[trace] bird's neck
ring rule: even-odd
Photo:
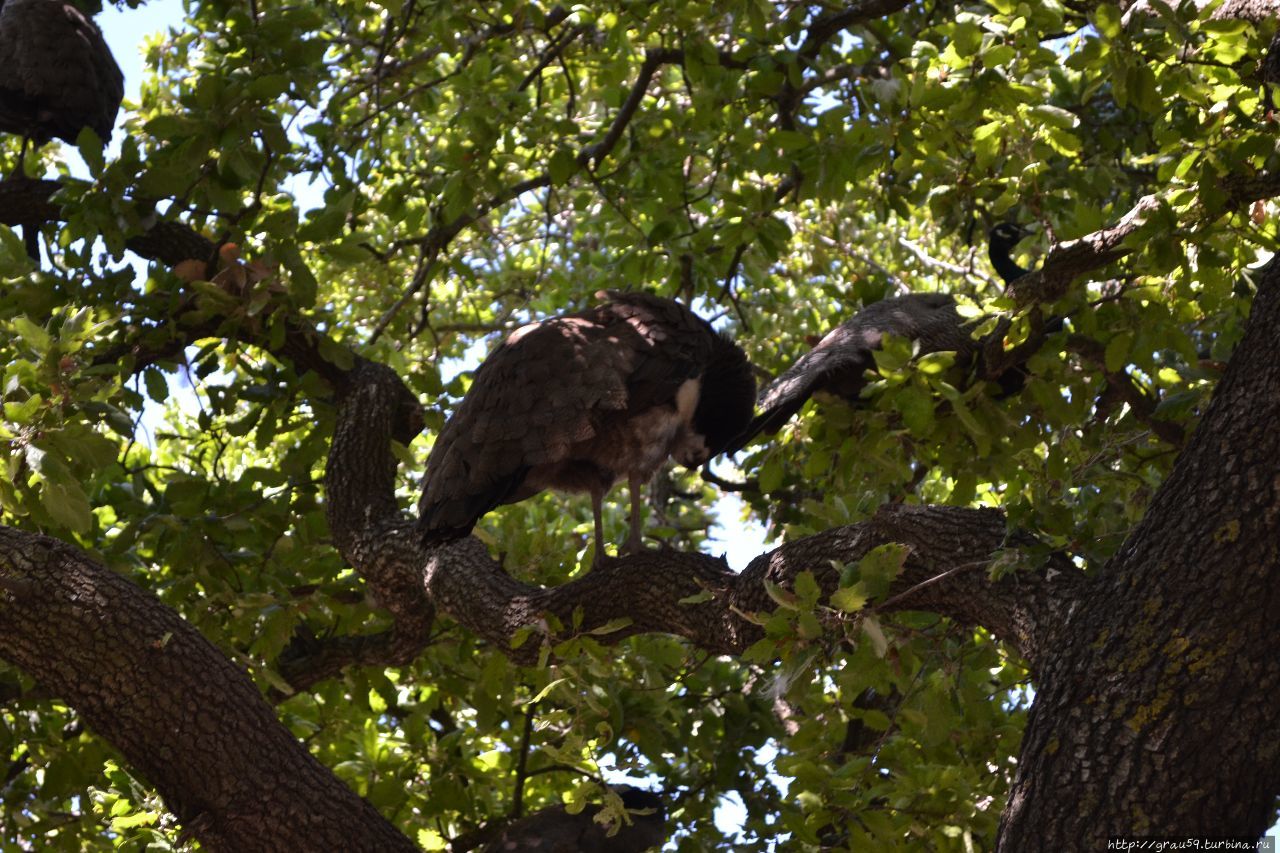
[[[995,270],[1005,282],[1010,282],[1026,274],[1028,270],[1021,267],[1011,259],[1010,253],[1012,246],[993,243],[989,248],[989,258]]]

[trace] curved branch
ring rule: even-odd
[[[144,258],[159,261],[171,267],[187,259],[206,261],[215,256],[217,246],[211,241],[185,225],[147,217],[153,223],[142,233],[129,237],[126,241],[127,248]],[[59,181],[18,178],[0,182],[0,224],[12,226],[21,225],[36,225],[65,218],[62,207],[49,199],[63,186]]]
[[[1052,644],[1065,604],[1074,599],[1079,573],[1067,564],[1049,575],[1023,571],[993,582],[985,570],[999,551],[1011,544],[1000,512],[946,507],[885,506],[871,521],[830,530],[785,545],[754,560],[742,574],[735,575],[724,561],[699,553],[652,551],[608,562],[572,582],[548,590],[516,581],[491,559],[482,543],[471,537],[429,550],[420,544],[410,518],[399,510],[394,492],[396,460],[389,447],[392,439],[404,442],[418,425],[416,402],[389,368],[363,361],[352,374],[351,389],[340,395],[334,442],[325,476],[328,512],[336,546],[369,583],[400,625],[417,624],[424,643],[434,606],[520,660],[536,659],[539,643],[531,642],[512,650],[512,641],[530,629],[552,635],[547,616],[585,632],[631,620],[600,640],[609,643],[640,632],[670,632],[714,653],[738,654],[764,635],[749,615],[774,610],[765,582],[789,587],[800,572],[811,571],[826,595],[838,588],[840,571],[832,564],[855,562],[876,546],[895,541],[907,545],[911,554],[891,590],[887,610],[928,609],[989,629],[1034,664]]]
[[[113,745],[156,789],[185,828],[211,851],[238,851],[255,849],[414,850],[409,841],[320,763],[284,728],[247,675],[159,600],[71,546],[45,536],[0,526],[0,573],[6,592],[0,594],[0,656],[36,679],[42,687],[74,706],[93,730]]]
[[[325,472],[326,511],[336,548],[366,581],[378,603],[393,615],[402,642],[426,644],[435,613],[422,587],[423,553],[410,523],[400,511],[394,492],[397,460],[392,451],[392,441],[406,446],[423,426],[419,402],[389,367],[360,359],[336,398],[340,412]]]
[[[630,619],[629,623],[598,639],[606,644],[644,632],[672,633],[713,654],[739,655],[765,634],[751,615],[771,612],[776,606],[766,589],[766,582],[789,589],[801,572],[812,572],[825,597],[839,587],[839,564],[855,562],[874,548],[890,542],[905,544],[911,552],[881,611],[928,610],[950,616],[965,624],[983,626],[1018,650],[1033,666],[1052,644],[1068,604],[1074,599],[1082,576],[1073,568],[1061,566],[1055,574],[1021,573],[992,582],[987,575],[992,561],[1007,540],[1004,516],[996,511],[895,505],[883,507],[871,521],[828,530],[782,546],[755,559],[742,574],[734,574],[723,560],[698,553],[653,551],[613,560],[562,586],[546,589],[521,583],[507,575],[477,540],[469,539],[435,551],[428,561],[425,579],[428,593],[441,610],[520,660],[537,658],[534,642],[511,649],[513,638],[533,627],[556,643],[570,635],[553,636],[547,625],[548,614],[566,626],[576,620],[582,633]],[[709,591],[710,599],[681,603]]]
[[[1139,230],[1149,216],[1161,208],[1164,203],[1163,194],[1152,194],[1142,198],[1114,224],[1074,240],[1054,246],[1046,256],[1040,269],[1028,273],[1009,286],[1009,291],[1021,305],[1054,301],[1066,293],[1075,279],[1127,255],[1132,250],[1124,245],[1125,240]],[[1235,211],[1252,202],[1280,196],[1280,171],[1248,176],[1229,176],[1222,179],[1221,188],[1226,195],[1222,208],[1223,212]]]

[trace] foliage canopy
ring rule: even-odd
[[[107,157],[83,144],[89,179],[74,178],[57,146],[27,161],[58,172],[65,220],[43,226],[49,259],[36,269],[16,235],[0,226],[0,522],[73,542],[159,597],[253,676],[306,748],[427,850],[513,810],[600,800],[602,774],[664,789],[679,850],[728,849],[712,813],[733,792],[747,807],[738,850],[765,849],[788,833],[795,848],[979,850],[992,847],[1030,701],[1028,669],[988,634],[934,614],[858,612],[885,596],[901,556],[890,547],[844,569],[844,588],[831,599],[805,574],[762,615],[766,637],[735,660],[651,633],[608,645],[608,629],[571,638],[526,667],[447,619],[409,665],[352,667],[293,694],[283,670],[309,639],[376,632],[390,622],[331,544],[321,484],[335,415],[326,383],[279,355],[290,318],[305,317],[329,337],[330,361],[350,364],[349,351],[393,367],[425,404],[426,430],[402,454],[400,498],[411,507],[428,446],[498,332],[587,302],[603,286],[642,288],[685,299],[735,333],[758,366],[775,374],[858,306],[907,291],[943,291],[1015,320],[1007,342],[1020,344],[1041,307],[1068,321],[1031,360],[1027,387],[1009,400],[957,377],[944,356],[913,360],[909,341],[890,344],[863,405],[811,405],[783,432],[715,470],[745,484],[745,511],[788,540],[865,519],[886,501],[1003,508],[1014,525],[1093,570],[1111,558],[1166,477],[1240,336],[1252,289],[1250,266],[1278,244],[1274,205],[1241,184],[1280,167],[1275,120],[1256,72],[1276,27],[1155,0],[1125,13],[1110,3],[856,3],[850,6],[675,0],[560,6],[386,0],[382,3],[191,0],[183,22],[141,45],[149,71]],[[176,846],[178,834],[155,792],[23,673],[0,668],[0,749],[12,764],[3,789],[4,843],[31,847]],[[478,534],[521,580],[557,585],[591,564],[588,504],[546,495],[489,514]],[[1006,219],[1038,227],[1018,257],[1033,268],[1050,248],[1119,223],[1146,196],[1143,214],[1106,265],[1030,307],[1004,291],[985,260],[985,229]],[[124,244],[159,217],[233,244],[272,283],[237,295],[154,262],[140,274]],[[648,527],[677,548],[708,547],[715,487],[691,472],[670,472]],[[1022,550],[992,571],[1033,567],[1041,554]],[[625,505],[608,515],[614,541],[623,539]],[[21,143],[9,138],[0,150],[7,175]]]

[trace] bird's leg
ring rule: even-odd
[[[605,558],[603,525],[602,516],[602,502],[604,490],[597,488],[591,491],[591,497],[594,520],[595,544],[595,552],[592,567],[599,567]]]
[[[22,226],[22,233],[27,254],[32,261],[38,266],[41,259],[38,237],[38,231],[37,226],[32,223],[27,223]]]
[[[643,549],[642,537],[641,504],[640,490],[641,486],[641,478],[634,472],[629,475],[628,484],[631,501],[630,524],[630,531],[626,546],[626,551],[631,554],[640,553]]]
[[[37,226],[32,223],[24,223],[22,227],[22,233],[27,254],[38,266],[40,261],[40,255]],[[26,150],[31,140],[30,135],[24,134],[16,167],[12,172],[5,176],[4,180],[25,180],[24,166]]]

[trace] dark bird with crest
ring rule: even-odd
[[[39,147],[55,137],[74,143],[82,128],[91,127],[104,143],[110,138],[123,95],[123,76],[95,23],[76,4],[62,0],[0,0],[0,131],[23,136],[23,157],[28,139]]]
[[[885,299],[867,306],[823,337],[818,344],[762,390],[759,403],[761,411],[730,447],[731,452],[742,448],[760,433],[775,433],[816,393],[826,393],[856,404],[867,383],[867,373],[875,368],[874,352],[881,348],[885,335],[908,339],[918,344],[918,354],[955,351],[958,364],[968,364],[981,354],[982,343],[971,336],[979,320],[961,318],[953,297],[943,293],[918,293]],[[1028,233],[1014,223],[1001,223],[990,230],[988,256],[995,270],[1007,284],[1026,273],[1011,257],[1012,249]],[[1004,394],[1017,392],[1025,380],[1025,372],[1009,371],[996,378]],[[994,332],[1002,335],[1007,323]]]
[[[437,438],[427,462],[426,483],[420,506],[419,528],[425,542],[434,543],[464,537],[484,514],[499,505],[517,502],[548,488],[590,494],[593,506],[597,564],[603,556],[602,498],[617,480],[628,480],[632,503],[628,551],[641,548],[639,488],[669,456],[687,467],[697,467],[722,451],[750,422],[756,390],[751,368],[742,350],[728,337],[675,301],[647,294],[606,291],[603,304],[575,313],[550,318],[516,330],[479,366],[470,389]]]

